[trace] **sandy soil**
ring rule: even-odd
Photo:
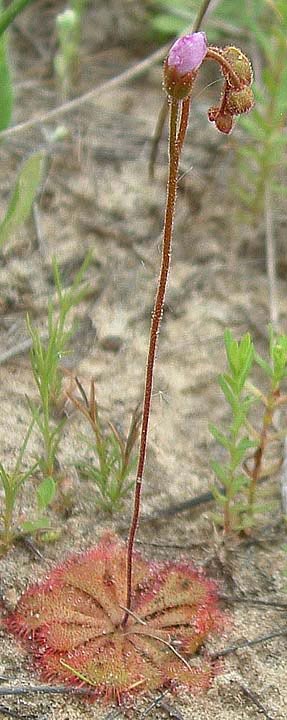
[[[209,506],[148,521],[146,517],[207,490],[212,476],[209,462],[219,454],[208,428],[208,422],[224,422],[228,415],[215,379],[224,365],[222,334],[227,325],[238,335],[251,330],[259,350],[265,352],[268,317],[268,288],[264,265],[263,229],[259,221],[256,229],[247,224],[236,197],[235,153],[241,130],[237,129],[231,139],[221,138],[207,122],[206,111],[216,96],[217,89],[202,92],[205,80],[198,88],[189,135],[182,164],[171,274],[158,354],[143,501],[143,521],[137,536],[147,557],[176,559],[185,554],[217,579],[221,593],[234,599],[221,602],[231,620],[223,637],[212,639],[208,648],[214,651],[286,627],[286,610],[252,603],[235,602],[234,598],[286,602],[286,553],[283,548],[286,537],[281,517],[279,483],[275,475],[267,485],[273,508],[260,517],[260,525],[250,539],[234,540],[225,548],[211,521]],[[69,129],[67,139],[50,149],[46,181],[38,205],[38,226],[31,220],[5,249],[0,268],[1,307],[0,314],[1,352],[6,352],[26,339],[25,312],[44,328],[47,301],[53,291],[51,276],[51,257],[56,254],[67,286],[88,250],[92,250],[92,262],[87,275],[91,290],[88,300],[78,308],[79,330],[69,362],[87,389],[92,375],[96,377],[98,400],[104,418],[127,430],[131,413],[142,396],[143,380],[150,318],[159,263],[162,218],[165,196],[166,142],[163,138],[154,182],[149,181],[147,169],[151,137],[162,100],[160,68],[154,68],[142,80],[117,88],[59,120]],[[286,684],[287,659],[286,635],[227,655],[221,672],[208,693],[195,698],[183,693],[165,697],[163,706],[150,710],[149,718],[245,720],[261,717],[252,695],[265,707],[265,718],[283,720],[286,716],[287,695]],[[126,538],[131,506],[127,499],[122,514],[110,519],[97,509],[95,489],[84,480],[75,489],[74,504],[67,518],[51,509],[51,521],[63,531],[58,542],[41,546],[41,560],[19,543],[1,562],[0,591],[5,612],[14,607],[18,597],[31,581],[42,578],[61,556],[90,547],[109,526]],[[19,20],[11,36],[16,92],[15,124],[62,102],[51,67],[54,50],[53,21],[60,3],[39,2]],[[91,8],[85,25],[81,70],[76,91],[80,94],[135,62],[151,48],[141,40],[142,3],[135,3],[133,15],[130,2],[122,0]],[[0,366],[0,458],[10,467],[30,419],[25,395],[37,399],[27,355],[18,353]],[[75,720],[82,718],[112,719],[107,708],[87,705],[72,697],[36,696],[0,699],[0,714],[9,718],[1,704],[23,717]],[[58,126],[55,120],[7,139],[1,146],[1,211],[5,209],[10,185],[24,156],[47,142],[48,134]],[[24,649],[0,628],[0,674],[9,678],[5,686],[36,685],[39,680]],[[59,454],[60,468],[67,471],[85,452],[78,435],[84,424],[74,412],[68,420]],[[279,283],[281,319],[284,326],[287,314],[286,287],[283,273]],[[21,499],[21,512],[34,513],[32,485]],[[285,216],[280,208],[276,210],[279,251],[283,246]],[[141,717],[153,698],[144,698],[130,712],[130,717]],[[27,453],[27,463],[42,446],[35,435]],[[111,11],[118,31],[110,31]],[[282,252],[279,270],[286,263]]]

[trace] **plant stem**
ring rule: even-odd
[[[248,493],[248,512],[252,517],[254,513],[254,505],[257,485],[261,472],[262,460],[268,440],[268,431],[271,426],[274,412],[277,405],[277,401],[279,396],[279,391],[278,387],[274,387],[267,399],[268,403],[263,416],[262,427],[258,446],[254,454],[254,461]]]
[[[214,47],[209,46],[206,54],[205,59],[210,59],[215,61],[219,63],[229,74],[235,87],[241,89],[242,85],[242,81],[238,77],[230,64],[226,58]]]
[[[180,103],[176,100],[170,100],[170,123],[169,146],[169,169],[163,237],[161,266],[151,323],[144,395],[139,455],[134,500],[134,504],[127,549],[127,590],[126,611],[122,623],[123,627],[127,622],[132,599],[132,581],[133,551],[135,538],[139,520],[141,494],[143,474],[146,456],[147,438],[151,405],[155,357],[160,324],[163,312],[165,296],[170,265],[173,226],[176,198],[178,173],[180,154],[187,125],[189,102],[183,102],[182,107],[182,112],[179,132],[177,133]]]
[[[189,117],[190,106],[191,98],[189,97],[182,101],[182,108],[180,124],[179,129],[177,136],[177,143],[179,156],[180,156],[185,137],[187,129]]]
[[[36,0],[13,0],[7,8],[7,9],[1,12],[0,19],[0,37],[5,31],[19,13],[29,4]]]

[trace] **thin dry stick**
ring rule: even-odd
[[[256,694],[252,691],[246,686],[241,683],[238,683],[241,689],[244,694],[258,709],[261,714],[263,714],[266,719],[267,720],[274,720],[268,713],[264,706],[262,704],[259,700]]]
[[[217,652],[211,653],[209,657],[213,660],[226,656],[238,650],[243,649],[247,647],[252,647],[259,644],[272,640],[278,637],[281,637],[287,635],[287,626],[281,630],[277,630],[267,635],[259,637],[253,640],[243,641]]]
[[[152,318],[147,364],[140,443],[139,455],[133,512],[128,542],[127,555],[127,597],[126,606],[129,611],[131,607],[132,593],[132,561],[134,541],[138,525],[143,473],[145,464],[147,439],[151,402],[155,358],[158,336],[164,305],[165,295],[170,265],[172,236],[175,207],[180,153],[180,147],[177,141],[177,129],[180,103],[176,100],[170,100],[170,107],[169,171],[167,196],[164,226],[161,267],[157,291]],[[123,626],[127,622],[129,615],[126,610],[123,620]]]
[[[32,715],[21,715],[17,712],[19,711],[12,710],[1,704],[0,705],[0,715],[5,715],[5,716],[10,718],[14,718],[18,720],[33,720],[33,719]],[[38,716],[38,720],[40,720],[40,716]]]
[[[165,689],[157,698],[151,702],[142,714],[141,718],[147,717],[151,712],[154,708],[158,707],[164,698],[170,691],[170,689]]]
[[[228,603],[239,603],[272,607],[280,611],[287,609],[287,602],[275,601],[260,599],[249,597],[229,596],[225,594],[219,594],[219,599],[224,601]]]
[[[60,686],[42,685],[37,686],[26,686],[10,687],[0,686],[0,696],[19,696],[33,694],[66,694],[87,695],[92,694],[93,690],[87,688]]]
[[[147,57],[142,61],[136,64],[114,77],[100,84],[88,92],[45,113],[40,114],[32,119],[23,122],[0,133],[0,141],[48,121],[79,108],[85,103],[93,101],[104,92],[133,79],[145,73],[155,64],[163,59],[169,50],[170,44],[166,44],[161,48]]]

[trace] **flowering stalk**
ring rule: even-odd
[[[224,49],[208,48],[205,33],[196,32],[180,38],[174,43],[164,64],[164,87],[168,95],[170,114],[169,139],[169,168],[163,238],[161,266],[151,325],[147,362],[140,443],[133,511],[127,549],[127,595],[125,613],[121,624],[125,626],[130,615],[132,596],[133,549],[139,519],[142,483],[146,456],[147,440],[151,403],[155,359],[157,343],[163,309],[170,265],[174,217],[180,156],[187,130],[191,95],[198,70],[206,57],[219,63],[225,80],[221,102],[219,106],[210,110],[209,118],[222,132],[229,133],[233,125],[233,116],[249,110],[253,103],[253,97],[249,87],[252,81],[252,70],[249,61],[237,48],[229,47]],[[245,98],[247,90],[248,102]]]
[[[167,188],[167,195],[162,252],[161,267],[157,291],[152,318],[146,372],[146,376],[140,444],[132,521],[129,536],[127,552],[127,599],[126,603],[127,611],[131,609],[132,591],[132,563],[133,549],[139,518],[142,483],[146,454],[147,439],[151,402],[155,358],[158,336],[163,310],[169,270],[170,266],[172,237],[180,154],[187,126],[187,117],[188,109],[187,104],[183,105],[180,129],[180,143],[177,131],[180,101],[172,99],[170,103],[170,127],[169,150],[169,174]],[[126,612],[123,621],[124,626],[127,621],[130,613]]]

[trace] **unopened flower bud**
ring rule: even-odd
[[[247,86],[251,84],[253,80],[253,73],[251,64],[249,60],[246,55],[244,55],[240,49],[233,46],[227,46],[221,51],[222,55],[228,62],[242,84],[242,86]],[[225,78],[229,85],[232,86],[234,85],[233,80],[228,71],[225,67],[222,67],[222,71]]]
[[[251,88],[247,86],[240,90],[233,90],[227,93],[226,96],[225,110],[234,115],[240,115],[246,113],[250,111],[254,105],[254,96]]]
[[[205,33],[201,32],[197,32],[179,38],[172,46],[164,65],[164,86],[166,91],[169,96],[177,100],[181,100],[186,98],[190,95],[196,74],[205,57],[207,50],[207,42]]]

